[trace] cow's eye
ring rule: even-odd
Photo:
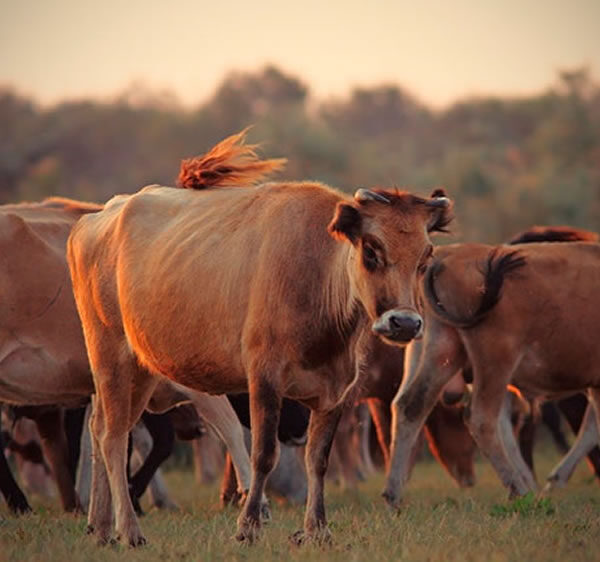
[[[419,275],[424,275],[427,269],[427,263],[423,263],[418,266],[417,271]]]
[[[369,271],[373,271],[377,268],[378,264],[378,259],[376,251],[370,246],[366,245],[363,248],[363,261],[365,268]]]

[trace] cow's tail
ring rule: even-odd
[[[456,327],[465,329],[474,327],[481,322],[500,300],[502,289],[506,275],[526,264],[524,257],[517,251],[511,251],[507,252],[500,247],[496,247],[490,253],[480,269],[483,276],[483,285],[480,290],[481,296],[478,308],[473,314],[466,316],[454,315],[448,311],[438,296],[435,285],[436,278],[441,274],[445,267],[443,260],[436,261],[428,270],[424,282],[424,293],[429,305],[437,316],[443,321]]]
[[[257,145],[244,144],[249,127],[240,132],[230,136],[216,145],[204,155],[188,159],[182,161],[177,183],[179,187],[198,190],[218,186],[247,186],[257,183],[265,178],[270,174],[283,168],[287,160],[283,158],[261,160],[256,152]]]

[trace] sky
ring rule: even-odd
[[[0,85],[9,86],[46,104],[86,97],[109,99],[134,84],[143,84],[152,89],[173,91],[184,105],[193,106],[207,100],[229,71],[254,71],[270,63],[304,81],[316,99],[347,96],[352,88],[396,83],[431,105],[442,107],[464,97],[487,95],[523,96],[545,89],[555,81],[558,71],[587,65],[596,79],[600,78],[600,0],[295,0],[212,0],[0,0]]]

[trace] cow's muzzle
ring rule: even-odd
[[[416,312],[411,310],[401,309],[393,309],[387,311],[378,318],[372,325],[372,331],[379,336],[396,343],[408,343],[414,339],[421,338],[423,331],[423,318]]]

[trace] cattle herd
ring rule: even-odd
[[[236,540],[252,544],[270,514],[265,485],[282,481],[275,466],[298,458],[290,447],[305,446],[304,465],[284,470],[284,481],[295,470],[303,476],[287,493],[305,506],[304,527],[290,538],[295,543],[329,540],[323,492],[330,453],[341,476],[350,479],[371,466],[368,430],[371,419],[387,475],[383,498],[397,510],[414,464],[423,429],[435,456],[461,487],[474,485],[473,456],[477,445],[512,496],[536,490],[531,451],[533,431],[540,412],[555,424],[560,409],[579,436],[547,480],[546,489],[565,484],[580,459],[588,454],[600,474],[597,419],[600,414],[600,350],[594,337],[600,323],[597,288],[600,284],[600,248],[596,234],[567,227],[534,228],[505,245],[461,244],[433,247],[429,235],[449,229],[453,203],[440,188],[428,198],[391,188],[358,188],[353,197],[316,182],[262,182],[286,163],[283,159],[261,160],[242,132],[222,141],[203,156],[183,161],[177,187],[149,186],[132,195],[117,195],[102,206],[59,198],[0,207],[1,299],[0,389],[4,426],[0,451],[0,489],[13,513],[31,510],[6,461],[5,451],[34,462],[54,478],[65,510],[88,512],[88,530],[101,544],[116,538],[133,547],[146,542],[138,522],[140,496],[149,485],[158,504],[171,505],[157,468],[172,451],[174,436],[202,443],[209,428],[228,450],[221,500],[240,504]],[[17,439],[17,429],[25,418],[33,419],[40,438]],[[131,448],[139,456],[136,474],[130,470]]]

